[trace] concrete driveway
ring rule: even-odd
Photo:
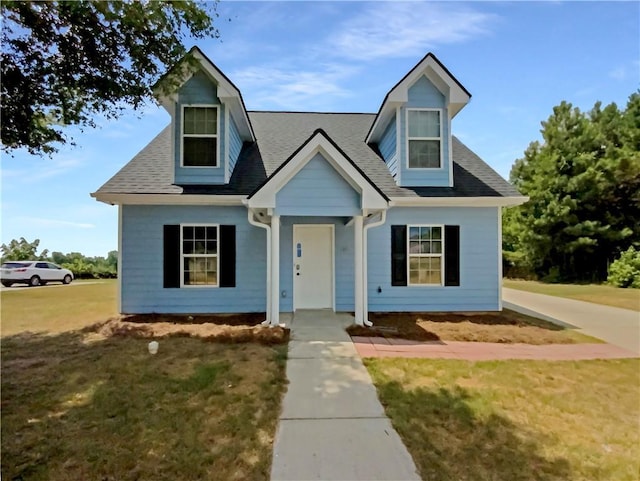
[[[572,328],[580,329],[583,333],[603,340],[608,343],[622,347],[640,355],[640,313],[636,311],[606,306],[598,304],[533,293],[503,287],[503,307],[537,317]]]

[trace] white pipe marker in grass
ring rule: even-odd
[[[148,346],[149,353],[154,355],[155,354],[158,352],[159,344],[157,341],[153,341],[149,343]]]

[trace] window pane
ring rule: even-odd
[[[409,266],[410,270],[418,270],[420,266],[420,258],[418,257],[410,257],[409,262]]]
[[[198,254],[205,254],[205,242],[203,241],[195,241],[194,245],[194,249],[193,253]]]
[[[194,227],[188,226],[184,226],[183,229],[183,236],[184,240],[192,240],[194,237]]]
[[[426,241],[421,244],[421,253],[426,254],[430,254],[431,252],[431,245],[429,241]]]
[[[441,238],[441,227],[432,227],[432,236],[431,238],[435,240],[440,240]]]
[[[440,111],[415,111],[409,110],[409,137],[433,137],[440,138]]]
[[[440,140],[411,140],[409,143],[409,167],[414,168],[440,168]]]
[[[184,240],[183,243],[183,254],[192,254],[194,251],[194,242],[191,240]]]
[[[436,270],[439,272],[441,269],[441,258],[439,257],[435,257],[431,258],[431,269]]]
[[[184,108],[184,125],[183,129],[185,134],[190,134],[195,132],[195,114],[196,108]]]
[[[217,238],[217,227],[207,227],[206,230],[206,235],[207,240],[216,240]]]
[[[410,244],[409,249],[410,253],[420,253],[420,242],[418,241],[410,241]]]
[[[184,112],[184,134],[200,134],[213,135],[217,134],[217,109],[212,107],[185,107]]]
[[[419,239],[420,235],[420,228],[418,227],[410,227],[410,239]]]
[[[183,154],[183,162],[185,166],[213,166],[217,165],[217,138],[184,137],[183,142],[184,153]]]
[[[410,271],[410,277],[409,282],[412,284],[417,284],[420,282],[419,279],[419,272],[421,271],[412,271],[414,270]]]
[[[204,240],[205,238],[205,231],[206,233],[205,227],[194,227],[194,239],[199,240]]]
[[[421,239],[430,239],[431,229],[430,227],[421,227]]]
[[[191,257],[185,259],[184,285],[217,285],[217,261],[216,257]]]

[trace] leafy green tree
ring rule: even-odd
[[[612,285],[624,288],[630,287],[640,289],[640,250],[635,250],[633,246],[626,251],[622,253],[620,257],[613,262],[610,267],[607,282]]]
[[[510,179],[530,201],[505,215],[503,229],[505,233],[505,263],[512,268],[516,266],[549,280],[605,280],[608,264],[631,245],[640,243],[640,232],[637,227],[640,223],[640,94],[636,92],[630,96],[626,109],[621,112],[614,103],[602,108],[598,102],[589,113],[584,113],[565,101],[554,108],[552,115],[542,125],[543,143],[533,142],[512,168]]]
[[[109,118],[117,118],[125,108],[139,109],[152,97],[152,87],[161,74],[185,55],[184,41],[190,36],[195,38],[218,37],[219,33],[213,24],[218,2],[137,0],[117,1],[79,0],[71,1],[19,1],[3,0],[0,4],[2,17],[1,88],[1,134],[3,149],[9,151],[23,146],[35,154],[56,152],[58,145],[70,140],[63,130],[64,125],[95,126],[94,115],[99,114]]]
[[[13,260],[45,260],[48,254],[48,250],[43,250],[38,256],[37,251],[41,240],[36,239],[32,242],[27,241],[23,236],[18,240],[14,239],[9,242],[9,244],[2,244],[0,247],[2,254],[2,262]]]

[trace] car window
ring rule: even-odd
[[[53,263],[48,263],[48,267],[51,269],[61,269],[61,267]]]
[[[38,268],[48,268],[48,264],[45,262],[38,262],[35,267]]]
[[[1,265],[2,268],[16,269],[17,268],[24,268],[29,267],[31,263],[10,262],[6,262]]]

